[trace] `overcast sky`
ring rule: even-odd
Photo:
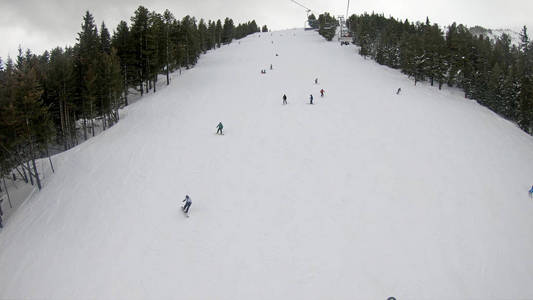
[[[59,46],[72,45],[80,28],[84,11],[89,10],[93,15],[99,27],[103,20],[111,33],[121,19],[129,22],[136,8],[141,5],[161,13],[168,8],[178,19],[188,14],[197,18],[214,19],[229,17],[236,23],[254,19],[260,25],[266,24],[269,28],[274,30],[299,27],[303,27],[306,15],[304,9],[287,0],[151,0],[139,1],[117,0],[94,0],[84,1],[62,0],[0,0],[1,17],[0,22],[0,56],[5,60],[8,54],[14,59],[19,43],[23,49],[28,48],[39,54],[45,50]],[[489,28],[509,28],[517,30],[525,24],[533,30],[533,0],[409,0],[351,0],[349,13],[377,12],[403,19],[407,18],[411,21],[424,21],[427,15],[431,22],[447,25],[455,21],[469,26],[478,25]],[[317,15],[325,11],[338,15],[345,14],[347,0],[300,0],[299,2],[310,8]]]

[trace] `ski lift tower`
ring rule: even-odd
[[[298,5],[306,10],[306,19],[304,23],[304,30],[307,30],[307,26],[309,17],[309,13],[312,11],[310,9],[294,0],[289,0],[292,2]]]
[[[350,42],[352,42],[352,37],[347,23],[348,15],[349,10],[350,0],[348,0],[348,2],[345,16],[338,16],[340,29],[339,32],[339,37],[338,39],[342,46],[343,45],[349,45]]]

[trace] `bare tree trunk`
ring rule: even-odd
[[[46,150],[48,158],[49,158],[49,162],[52,170],[54,174],[55,172],[51,159],[49,152],[48,143],[46,149]]]
[[[104,101],[102,96],[101,99],[101,106],[103,115],[102,116],[102,124],[103,130],[106,130],[106,122],[104,110]],[[94,133],[94,130],[93,131]]]
[[[31,175],[33,175],[30,170],[31,170],[30,163],[31,162],[27,161],[27,166],[28,170],[30,177],[29,175],[31,185],[34,185],[33,178],[33,176]],[[24,168],[23,169],[24,171]]]
[[[150,62],[148,57],[147,59],[147,66],[146,64],[147,68],[146,85],[145,84],[146,89],[146,93],[148,94],[150,89],[151,89],[151,82],[149,76],[150,76],[149,72],[150,74]]]
[[[65,121],[66,137],[67,148],[68,150],[71,146],[72,139],[71,134],[71,129],[69,112],[68,107],[66,102],[65,101],[64,106]]]
[[[90,107],[91,124],[92,135],[93,137],[95,136],[94,127],[94,121],[93,104],[91,100]]]
[[[8,199],[8,201],[11,209],[12,208],[13,208],[10,198],[9,192],[8,191],[7,186],[5,182],[5,178],[3,176],[2,180],[3,178],[4,188],[5,188]]]
[[[144,92],[144,88],[143,84],[144,84],[142,76],[142,71],[139,71],[140,81],[140,87],[141,97],[142,97]]]
[[[125,65],[124,68],[124,92],[125,106],[128,106],[128,93],[127,76],[127,65]]]
[[[86,120],[87,122],[86,113],[85,102],[83,99],[82,101],[83,123],[84,136],[84,140],[87,140],[87,127]]]
[[[64,105],[62,99],[60,99],[59,102],[59,106],[60,122],[62,139],[64,150],[67,150],[66,140],[65,129],[64,107]]]
[[[34,175],[36,179],[37,185],[40,191],[42,188],[38,172],[36,166],[35,162],[35,158],[32,158],[32,160],[34,171]]]
[[[22,169],[23,173],[20,171],[18,167],[16,167],[15,170],[17,170],[17,171],[21,177],[21,179],[22,179],[26,182],[24,183],[28,183],[28,179],[26,175],[25,169],[23,167]]]
[[[116,103],[115,108],[115,122],[118,122],[120,118],[119,115],[119,104],[116,98],[115,100]]]
[[[168,35],[168,27],[167,25],[166,36],[166,72],[167,84],[168,86],[170,81],[169,72],[169,56]]]

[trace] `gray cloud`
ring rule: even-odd
[[[128,22],[134,11],[141,4],[151,10],[162,12],[168,8],[178,19],[188,14],[198,18],[215,19],[230,17],[237,23],[253,19],[259,24],[266,24],[272,29],[280,29],[302,27],[306,15],[304,10],[288,0],[230,0],[222,1],[210,0],[182,1],[158,0],[148,0],[141,3],[124,0],[94,0],[81,2],[64,0],[19,0],[0,0],[0,10],[2,14],[0,21],[0,32],[3,42],[0,46],[0,54],[4,59],[8,54],[15,57],[19,43],[24,48],[29,48],[38,53],[56,46],[72,45],[79,31],[84,13],[89,9],[99,26],[103,20],[111,32],[121,19]],[[389,0],[355,1],[351,0],[350,13],[377,12],[403,19],[407,18],[412,21],[424,21],[427,15],[432,22],[447,25],[454,21],[471,26],[476,25],[492,28],[518,28],[524,25],[533,25],[529,15],[533,8],[533,1],[517,0],[498,1],[492,0],[457,0],[437,1],[415,0],[393,1]],[[328,10],[335,15],[344,14],[346,9],[346,0],[300,0],[317,14]]]

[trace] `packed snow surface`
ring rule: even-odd
[[[341,47],[337,42],[327,42],[315,32],[289,31],[255,34],[203,56],[196,67],[173,77],[171,85],[143,98],[123,110],[120,123],[75,148],[54,157],[56,174],[46,179],[43,191],[34,194],[12,215],[0,235],[0,299],[386,299],[391,296],[402,299],[533,299],[533,201],[526,194],[533,181],[533,138],[472,100],[465,100],[460,91],[413,84],[405,75],[360,57],[352,45]],[[193,200],[190,219],[185,217],[179,206],[187,193]],[[224,123],[224,136],[215,134],[217,122]],[[282,105],[282,94],[288,95],[288,105]],[[308,104],[309,94],[314,94],[314,105]],[[326,93],[323,99],[318,93],[322,87]]]

